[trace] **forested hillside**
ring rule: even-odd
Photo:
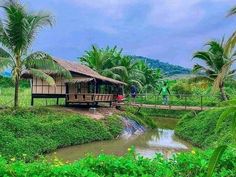
[[[177,74],[188,74],[192,71],[190,69],[182,67],[177,65],[173,65],[168,63],[162,62],[158,60],[140,56],[131,56],[133,59],[142,60],[146,61],[150,66],[151,67],[155,68],[159,68],[168,76],[174,75]]]

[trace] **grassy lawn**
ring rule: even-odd
[[[3,106],[7,106],[12,107],[14,102],[14,88],[12,87],[9,87],[5,88],[1,88],[0,97],[0,107]],[[19,97],[19,106],[22,107],[30,107],[31,103],[31,89],[27,87],[22,87],[20,88]],[[55,105],[56,105],[56,99],[46,98],[48,99],[45,98],[41,99],[34,99],[34,105],[37,106]],[[63,98],[59,99],[59,103],[60,105],[64,105],[65,103],[65,99],[61,99]]]

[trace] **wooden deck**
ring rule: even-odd
[[[127,106],[137,107],[144,108],[153,108],[165,110],[180,110],[197,111],[201,111],[210,109],[213,107],[208,107],[192,106],[183,106],[179,105],[181,106],[173,105],[159,105],[145,104],[131,103],[133,104],[127,103],[119,103],[120,106],[124,105]]]

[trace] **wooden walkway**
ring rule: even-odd
[[[118,105],[122,106],[123,105],[135,107],[144,108],[154,108],[164,110],[181,110],[196,111],[201,111],[210,109],[213,107],[208,107],[192,106],[183,106],[179,105],[181,106],[167,105],[168,106],[164,105],[159,105],[145,104],[131,103],[133,104],[127,103],[121,103]]]

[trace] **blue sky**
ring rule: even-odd
[[[48,28],[41,31],[33,46],[33,50],[42,50],[47,52],[53,56],[69,60],[74,60],[84,54],[84,51],[90,49],[91,45],[95,44],[101,47],[118,45],[116,46],[123,48],[125,54],[146,56],[163,61],[188,67],[193,66],[192,53],[197,50],[203,49],[203,45],[210,39],[220,39],[224,36],[229,36],[236,28],[236,17],[226,18],[227,11],[236,4],[234,0],[32,0],[22,0],[31,10],[42,10],[51,12],[54,16],[56,22],[53,28]]]

